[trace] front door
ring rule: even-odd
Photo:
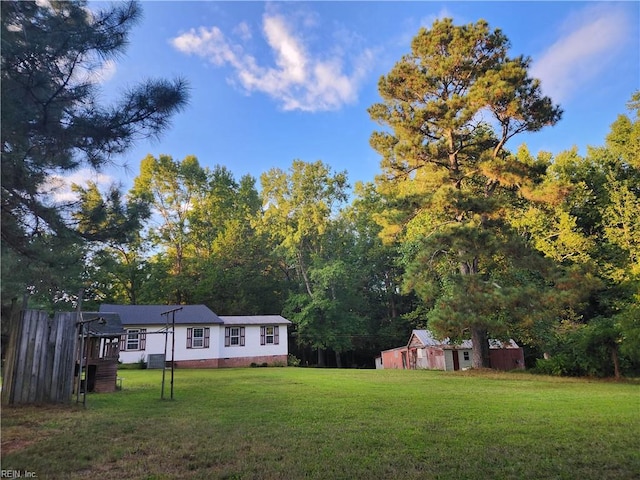
[[[454,371],[456,371],[460,369],[459,360],[459,353],[456,349],[452,350],[453,360],[453,367]]]

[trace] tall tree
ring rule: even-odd
[[[208,304],[220,314],[250,314],[281,313],[283,301],[283,275],[277,264],[268,235],[256,231],[255,223],[262,213],[262,204],[252,176],[244,175],[238,183],[226,168],[217,166],[210,173],[209,186],[203,198],[194,204],[190,212],[190,230],[196,249],[194,258],[190,265],[190,275],[199,278],[193,294],[192,300]]]
[[[150,216],[150,205],[144,200],[130,195],[124,199],[119,188],[111,187],[104,196],[95,182],[90,182],[88,186],[72,185],[78,195],[80,206],[72,215],[77,229],[84,238],[90,240],[89,249],[91,275],[90,290],[85,294],[93,294],[94,299],[87,295],[85,300],[103,301],[119,303],[137,304],[140,293],[147,274],[145,252],[148,244],[142,234],[144,224]]]
[[[640,129],[637,100],[640,96],[637,92],[629,105],[635,112],[635,119],[621,114],[614,123],[603,147],[588,147],[586,157],[580,156],[576,149],[556,155],[547,170],[546,181],[568,185],[568,193],[562,201],[552,206],[531,205],[513,218],[512,224],[526,233],[533,245],[548,257],[574,271],[580,272],[582,298],[576,298],[562,323],[551,338],[548,348],[552,358],[539,365],[547,371],[571,374],[612,375],[619,376],[640,366],[640,323],[637,316],[640,293],[640,186],[640,164],[638,160]]]
[[[190,226],[190,231],[198,257],[205,259],[211,256],[214,242],[217,237],[224,232],[225,224],[232,218],[247,214],[244,210],[236,209],[238,184],[229,170],[225,167],[217,165],[212,170],[207,172],[207,185],[200,195],[195,196],[188,213],[188,218]]]
[[[344,325],[338,315],[347,313],[337,308],[338,298],[332,294],[341,288],[344,275],[337,258],[333,256],[327,241],[332,230],[338,209],[346,200],[347,178],[344,172],[334,173],[321,160],[310,164],[296,159],[288,172],[275,168],[261,176],[263,203],[266,207],[258,229],[269,235],[276,246],[278,256],[282,259],[282,268],[287,271],[291,268],[295,273],[293,279],[299,282],[299,287],[290,298],[290,311],[302,342],[318,350],[319,364],[324,366],[324,352],[326,348],[335,348],[335,352],[344,349],[344,332],[340,331]],[[348,315],[341,318],[347,320]]]
[[[295,160],[288,173],[280,169],[272,169],[261,176],[263,204],[267,207],[264,213],[264,223],[279,244],[282,251],[288,255],[288,259],[296,269],[307,293],[313,295],[308,273],[310,255],[319,253],[322,248],[321,237],[327,230],[333,216],[340,205],[346,201],[347,178],[345,172],[333,174],[330,168],[321,161],[311,163]]]
[[[78,232],[68,223],[69,217],[64,205],[54,203],[47,193],[47,185],[51,175],[68,173],[84,165],[98,169],[125,151],[138,139],[158,135],[168,127],[171,116],[184,107],[187,100],[187,86],[183,80],[148,80],[130,89],[111,105],[102,105],[99,101],[99,87],[96,74],[106,61],[115,60],[126,48],[130,30],[140,18],[140,8],[136,2],[122,3],[102,11],[89,11],[86,1],[62,2],[7,1],[2,3],[1,16],[2,57],[1,64],[1,92],[2,110],[1,135],[2,167],[1,174],[2,236],[3,248],[31,261],[38,261],[44,266],[56,266],[56,259],[47,255],[47,250],[64,248]],[[41,249],[42,239],[47,239],[47,244]]]
[[[355,183],[353,202],[341,214],[340,219],[347,224],[343,244],[347,252],[343,255],[353,273],[352,286],[360,297],[358,313],[365,321],[359,334],[358,349],[364,352],[368,352],[371,357],[383,350],[394,347],[405,341],[417,325],[408,314],[414,312],[418,305],[415,294],[401,295],[402,270],[400,266],[398,253],[394,245],[383,243],[379,234],[382,229],[375,219],[384,212],[385,204],[372,183]]]
[[[196,157],[190,155],[181,161],[176,161],[168,155],[161,155],[157,158],[149,155],[141,162],[140,173],[134,180],[132,195],[142,201],[151,204],[160,224],[150,228],[151,239],[166,248],[166,252],[172,263],[171,275],[174,285],[172,302],[179,303],[185,302],[185,279],[183,275],[186,257],[189,249],[193,249],[193,239],[190,233],[190,212],[194,204],[205,195],[208,179],[208,171],[201,167]]]
[[[422,28],[413,40],[410,54],[405,55],[379,83],[379,92],[383,101],[369,108],[370,117],[387,128],[371,135],[371,144],[382,156],[382,174],[375,181],[388,203],[388,211],[380,218],[386,237],[402,239],[409,262],[414,264],[407,276],[408,286],[433,302],[433,328],[457,338],[470,332],[474,345],[473,367],[488,366],[488,333],[504,335],[503,318],[509,302],[495,275],[509,263],[502,260],[514,240],[505,225],[504,217],[518,193],[525,194],[535,186],[536,166],[523,163],[505,149],[506,142],[519,133],[536,131],[559,120],[562,111],[541,93],[539,82],[528,75],[530,60],[524,56],[508,57],[509,41],[499,29],[491,30],[485,21],[455,27],[451,19],[436,20],[430,30]],[[438,278],[430,278],[425,269],[437,272]],[[433,284],[440,283],[434,298]]]

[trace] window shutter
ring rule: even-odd
[[[244,346],[245,344],[245,327],[240,327],[240,346]]]
[[[120,351],[126,351],[126,341],[127,335],[125,334],[120,336],[120,345],[119,347]]]
[[[230,345],[230,327],[225,327],[225,347],[229,347]]]
[[[204,336],[203,347],[205,348],[209,348],[210,329],[209,328],[205,328],[204,331]]]
[[[192,336],[193,328],[187,328],[187,343],[186,348],[190,349],[191,347],[192,349]]]
[[[266,338],[265,340],[266,332],[266,328],[265,326],[261,326],[260,329],[260,343],[261,345],[265,345],[266,343]]]
[[[139,338],[139,349],[141,350],[145,350],[146,348],[146,329],[140,329]]]
[[[274,326],[274,344],[279,344],[279,328],[278,326]]]

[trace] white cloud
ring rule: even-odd
[[[97,58],[85,58],[82,63],[73,66],[73,71],[70,79],[71,85],[90,84],[101,84],[105,83],[115,76],[117,69],[116,63],[111,59],[104,60],[96,57]],[[70,66],[67,62],[60,60],[59,65],[62,71],[68,70]]]
[[[559,39],[544,52],[531,68],[532,76],[541,80],[543,92],[557,102],[565,100],[578,91],[580,86],[585,84],[607,68],[614,55],[623,48],[628,39],[629,24],[623,9],[608,4],[603,6],[590,6],[568,20]]]
[[[449,10],[445,7],[442,7],[437,14],[431,14],[425,17],[420,20],[420,26],[430,29],[436,20],[443,20],[446,18],[455,18],[454,14]],[[455,24],[460,24],[460,21],[458,20]]]
[[[90,82],[95,83],[104,83],[106,82],[115,76],[117,69],[115,61],[108,59],[101,64],[95,69],[87,73],[88,78]]]
[[[114,183],[114,178],[106,174],[97,172],[93,170],[84,168],[66,176],[58,175],[51,175],[44,184],[39,187],[39,193],[48,196],[53,203],[57,204],[74,202],[78,200],[78,195],[72,191],[71,186],[75,184],[86,187],[90,181],[96,183],[98,187],[110,185]]]
[[[307,76],[306,60],[307,56],[303,46],[299,40],[292,35],[284,18],[280,16],[265,16],[263,21],[264,27],[264,31],[268,43],[274,52],[276,57],[276,62],[283,80],[289,83],[301,83],[305,81]]]
[[[196,29],[192,29],[188,32],[173,39],[172,43],[175,48],[187,54],[194,54],[205,57],[215,65],[221,66],[226,63],[230,63],[235,66],[240,64],[238,58],[242,53],[229,44],[221,30],[217,27],[212,27],[209,29],[203,27]]]
[[[230,65],[234,72],[233,80],[248,92],[262,92],[275,99],[284,110],[321,111],[338,109],[345,105],[356,101],[360,85],[373,65],[373,53],[366,49],[357,55],[351,55],[340,48],[323,45],[324,56],[312,53],[309,43],[284,15],[267,8],[262,24],[264,38],[273,56],[274,64],[266,65],[258,62],[255,57],[245,52],[243,45],[230,42],[218,27],[192,29],[172,40],[173,46],[181,52],[200,56],[217,66]],[[249,39],[250,31],[248,25],[242,23],[233,31],[243,40]],[[316,22],[306,21],[295,24],[312,28]]]
[[[246,22],[242,22],[236,26],[233,31],[233,33],[240,37],[241,40],[246,41],[250,40],[252,37],[252,32],[250,27]]]
[[[36,0],[36,2],[35,2],[37,6],[49,9],[51,9],[53,8],[50,0]]]

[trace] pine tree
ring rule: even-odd
[[[3,248],[12,250],[22,257],[51,261],[44,253],[48,249],[56,248],[78,233],[69,222],[66,206],[53,203],[46,193],[51,174],[65,174],[83,166],[100,168],[128,149],[135,140],[159,134],[168,127],[171,116],[186,105],[187,87],[183,80],[148,80],[123,93],[113,105],[99,104],[99,88],[95,74],[105,62],[116,59],[126,49],[129,31],[141,17],[138,3],[129,2],[96,12],[88,10],[86,2],[43,2],[9,1],[2,4],[2,63],[1,84],[2,118],[1,134],[2,162],[1,185]],[[40,247],[37,240],[47,237],[49,243]]]
[[[485,21],[455,27],[451,19],[434,22],[431,29],[421,29],[413,40],[411,53],[404,56],[378,83],[382,102],[369,108],[370,117],[386,128],[371,135],[371,144],[382,156],[382,173],[376,180],[378,188],[387,200],[387,212],[379,217],[386,239],[401,241],[407,268],[405,287],[419,293],[431,307],[430,326],[443,335],[460,338],[470,334],[474,344],[473,367],[488,366],[488,333],[503,337],[509,309],[525,311],[523,289],[509,290],[506,285],[543,283],[542,279],[526,272],[534,265],[523,266],[519,259],[537,260],[526,255],[505,221],[509,211],[527,194],[532,194],[544,165],[524,163],[505,149],[506,142],[519,133],[537,131],[560,120],[561,110],[541,94],[539,82],[528,76],[530,59],[523,57],[508,57],[509,42],[500,30],[492,30]]]

